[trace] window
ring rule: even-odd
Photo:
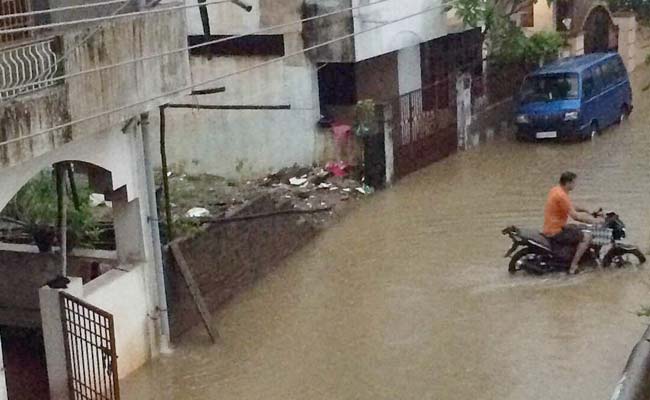
[[[522,88],[522,102],[526,103],[546,101],[574,99],[578,99],[578,76],[575,74],[553,74],[549,75],[533,76],[526,79]]]
[[[217,56],[285,56],[284,40],[284,36],[280,34],[270,34],[268,35],[250,35],[195,48],[190,50],[190,54],[194,55]],[[211,35],[206,37],[205,35],[192,35],[188,37],[188,45],[193,46],[210,41],[215,41],[231,37],[230,35]]]
[[[319,97],[321,106],[342,106],[353,105],[357,102],[356,93],[356,78],[354,64],[348,63],[328,63],[320,66],[318,72]]]
[[[613,68],[616,81],[619,82],[625,80],[627,76],[627,71],[620,57],[614,57],[612,60],[612,66]]]
[[[593,74],[591,70],[588,70],[584,72],[583,77],[583,92],[584,96],[582,96],[586,99],[591,99],[594,95],[595,84],[594,81]]]
[[[603,86],[606,87],[616,82],[617,82],[616,72],[614,68],[616,68],[612,64],[613,59],[610,59],[600,66],[602,72]]]
[[[603,74],[602,66],[596,66],[593,70],[594,87],[594,91],[593,96],[600,94],[603,90],[605,86],[605,84]]]
[[[523,27],[534,27],[534,0],[527,0],[521,4],[519,13],[520,17],[521,25]]]

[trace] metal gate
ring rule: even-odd
[[[439,108],[435,102],[429,106],[423,103],[423,90],[418,90],[401,96],[393,105],[394,137],[394,147],[396,174],[398,178],[406,175],[454,153],[458,148],[456,102],[455,96],[450,98],[444,106]],[[443,90],[448,90],[446,85]]]
[[[68,383],[72,400],[120,400],[115,343],[114,321],[111,314],[62,291],[60,295],[61,314],[67,363]]]

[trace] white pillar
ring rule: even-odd
[[[5,370],[3,358],[1,339],[0,340],[0,400],[8,400],[7,390],[6,383]]]
[[[569,43],[571,50],[571,54],[574,56],[579,56],[584,54],[584,35],[585,34],[581,33],[580,34],[576,36],[569,39]]]
[[[392,127],[394,122],[393,120],[394,116],[392,104],[387,104],[382,107],[383,117],[380,119],[384,121],[384,146],[385,152],[386,174],[386,185],[389,186],[394,182],[395,173],[394,164],[394,148]]]
[[[615,16],[614,21],[619,30],[618,43],[618,49],[628,71],[631,72],[637,67],[636,56],[636,37],[637,23],[634,14],[621,14]]]
[[[68,285],[68,289],[52,289],[47,286],[43,287],[39,290],[39,295],[43,334],[50,391],[51,400],[69,400],[70,396],[68,382],[65,349],[61,315],[59,291],[64,291],[80,298],[83,293],[83,284],[81,278],[68,278],[72,281]]]

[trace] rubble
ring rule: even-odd
[[[268,175],[260,179],[238,182],[211,175],[190,175],[174,172],[169,175],[173,220],[199,224],[201,219],[206,217],[221,218],[236,207],[263,194],[270,194],[279,207],[301,210],[311,210],[321,208],[331,208],[335,211],[337,206],[349,207],[351,200],[363,197],[373,192],[348,175],[338,176],[320,167],[309,168],[293,166]],[[307,216],[313,223],[320,224],[325,222],[333,213],[327,212]]]

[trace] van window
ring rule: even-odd
[[[585,99],[589,99],[593,97],[595,92],[595,84],[593,74],[591,69],[587,70],[583,73],[583,96]]]
[[[603,72],[601,66],[596,66],[593,70],[594,90],[593,95],[597,95],[601,93],[605,87],[605,83],[603,77]]]
[[[602,71],[602,76],[604,87],[607,87],[617,82],[618,81],[616,72],[615,67],[612,63],[613,59],[610,59],[603,63],[600,67]]]
[[[559,100],[577,99],[579,91],[578,78],[577,74],[570,74],[533,75],[526,78],[522,87],[521,98],[522,103]]]
[[[611,59],[611,60],[614,71],[615,76],[617,82],[624,81],[627,77],[627,71],[620,57],[615,57]]]

